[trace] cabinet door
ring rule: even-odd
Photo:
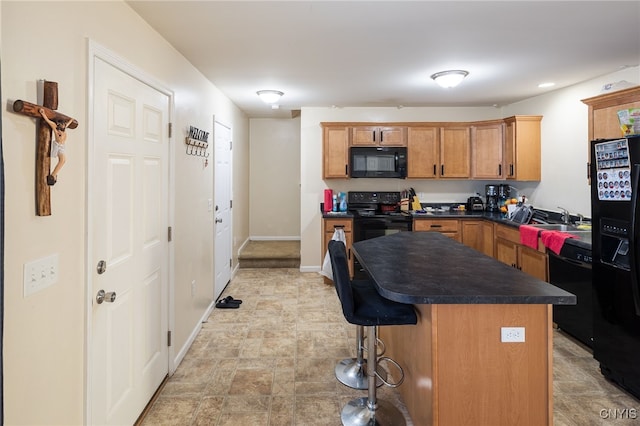
[[[440,136],[440,168],[439,172],[441,178],[468,178],[470,175],[470,127],[448,127],[441,129]]]
[[[397,127],[362,126],[361,126],[352,127],[352,146],[407,146],[407,127]]]
[[[323,263],[328,249],[328,243],[333,237],[336,228],[341,227],[345,232],[345,236],[347,253],[349,264],[350,277],[353,277],[353,256],[351,252],[351,248],[353,243],[353,235],[352,231],[353,223],[351,219],[323,219],[323,236],[322,257]]]
[[[546,254],[521,245],[519,248],[519,257],[518,261],[519,267],[522,271],[543,281],[548,281],[548,259]]]
[[[379,130],[379,144],[385,146],[407,146],[407,127],[380,127]]]
[[[513,267],[517,267],[518,262],[517,249],[517,244],[505,239],[499,238],[495,238],[495,258],[500,261],[508,265]]]
[[[474,220],[461,220],[462,238],[462,243],[480,252],[492,257],[494,256],[494,239],[493,224],[483,220],[478,221]]]
[[[503,124],[499,123],[485,126],[472,126],[471,144],[472,156],[472,178],[485,179],[503,179]]]
[[[360,126],[351,128],[352,138],[351,142],[352,146],[374,146],[379,143],[378,128],[377,126]]]
[[[323,130],[323,179],[338,178],[348,178],[348,157],[349,127],[325,127]]]
[[[516,116],[505,119],[505,155],[507,167],[506,178],[511,179],[526,181],[540,181],[541,177],[541,153],[540,128],[541,116]]]
[[[438,142],[439,128],[433,127],[412,127],[408,129],[408,144],[407,151],[408,169],[407,178],[413,178],[430,179],[438,177],[438,166],[439,162],[438,153]]]

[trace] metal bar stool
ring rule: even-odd
[[[376,390],[376,384],[378,361],[376,352],[377,334],[377,326],[384,325],[405,325],[417,323],[417,316],[412,305],[399,303],[382,297],[373,286],[353,286],[349,278],[348,264],[345,245],[341,241],[329,241],[328,249],[331,259],[334,281],[345,319],[350,323],[368,327],[367,343],[369,356],[367,360],[368,393],[367,397],[357,398],[351,401],[342,409],[341,419],[344,426],[372,426],[407,425],[404,417],[400,410],[387,401],[377,399]],[[389,386],[395,387],[400,385],[404,378],[404,374],[400,366],[394,361],[384,356],[385,361],[391,361],[400,370],[401,378],[396,384],[385,382]]]
[[[364,325],[356,325],[356,357],[343,359],[335,366],[335,374],[337,379],[344,385],[354,389],[364,390],[368,388],[368,378],[366,372],[367,361],[364,356],[365,345],[364,340]],[[352,286],[357,287],[373,287],[373,282],[368,280],[351,281]],[[387,377],[385,369],[378,368],[377,374],[381,378],[377,379],[376,386],[382,386]],[[384,354],[384,345],[382,343],[383,351],[375,356],[380,356]]]

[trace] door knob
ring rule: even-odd
[[[96,301],[98,304],[102,304],[104,302],[113,303],[116,299],[116,293],[114,292],[105,292],[103,289],[99,290],[96,296]]]
[[[222,223],[222,218],[216,218],[215,221],[215,223]]]

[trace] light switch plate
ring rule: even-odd
[[[48,256],[24,264],[24,275],[23,296],[27,297],[41,290],[54,284],[58,281],[58,264],[59,258],[58,254]]]

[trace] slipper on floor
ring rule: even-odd
[[[229,301],[225,299],[221,299],[216,303],[215,307],[221,309],[238,309],[240,304],[235,301]]]
[[[240,304],[244,303],[243,302],[243,301],[239,299],[235,299],[231,296],[228,296],[221,300],[224,300],[228,302],[234,302]]]

